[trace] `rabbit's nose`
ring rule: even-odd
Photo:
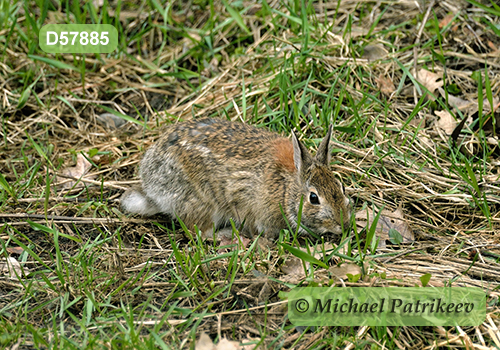
[[[351,201],[348,206],[347,204],[345,207],[345,209],[340,209],[342,221],[343,221],[344,225],[349,224],[350,224],[351,221],[352,211],[353,206]]]

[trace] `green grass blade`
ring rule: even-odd
[[[288,251],[293,255],[307,262],[312,263],[327,269],[328,267],[325,263],[319,260],[307,253],[297,248],[291,246],[285,243],[279,243],[282,247]]]
[[[70,70],[79,71],[77,68],[69,64],[52,59],[35,55],[28,55],[28,57],[36,61],[44,62],[45,63],[56,68],[61,69],[66,69]]]
[[[234,20],[240,27],[242,29],[250,36],[251,32],[244,22],[242,17],[240,13],[228,4],[227,1],[223,0],[222,1],[226,8],[229,13]]]

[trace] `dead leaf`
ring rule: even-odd
[[[455,16],[455,14],[451,13],[449,14],[447,14],[439,23],[439,28],[441,29],[448,25],[453,19]]]
[[[239,342],[235,341],[231,341],[225,338],[224,338],[217,344],[216,349],[217,350],[239,350],[240,348]]]
[[[214,344],[210,338],[206,333],[202,333],[199,340],[195,343],[195,350],[238,350],[241,348],[239,342],[235,341],[231,341],[225,338],[221,339],[217,345]]]
[[[440,118],[437,122],[437,126],[443,130],[447,135],[451,135],[455,129],[457,124],[457,123],[453,116],[448,111],[444,110],[445,111],[435,111],[435,114]]]
[[[419,135],[419,139],[422,145],[426,147],[427,149],[435,151],[435,143],[431,141],[431,139],[423,134],[422,132],[422,135]]]
[[[240,243],[243,248],[247,248],[250,243],[250,239],[241,235],[238,237],[232,237],[232,228],[226,228],[220,230],[218,234],[219,245],[220,247],[229,246],[231,247],[230,250],[236,250],[240,249]],[[229,251],[229,248],[219,248],[217,253],[221,254]],[[210,239],[210,237],[207,238]]]
[[[498,136],[494,136],[496,137],[489,137],[487,138],[487,142],[488,144],[496,146],[499,145],[499,141]]]
[[[444,89],[440,88],[438,90],[442,97],[445,99],[447,98],[449,105],[456,109],[467,113],[468,115],[470,111],[472,111],[476,106],[477,108],[477,103],[459,98],[450,94],[446,95]]]
[[[11,254],[16,254],[21,255],[24,251],[25,250],[21,247],[7,247],[7,252]]]
[[[241,341],[241,344],[247,344],[241,346],[241,350],[256,350],[260,349],[264,350],[265,349],[264,344],[262,344],[258,347],[255,345],[261,341],[261,339],[259,338],[246,338]],[[269,310],[269,314],[272,314],[271,310],[270,312]],[[252,344],[248,344],[252,342],[254,343]]]
[[[389,240],[389,231],[393,229],[400,233],[403,239],[403,243],[410,243],[414,241],[414,233],[404,218],[401,206],[393,212],[383,209],[378,220],[374,238],[378,237],[380,240],[378,247],[381,248],[386,246],[385,240]],[[367,207],[365,210],[361,210],[355,213],[356,224],[360,230],[366,227],[367,230],[370,229],[372,223],[377,213]],[[367,217],[369,218],[367,222]]]
[[[0,275],[5,276],[10,279],[16,279],[16,280],[23,276],[23,271],[20,264],[19,263],[16,258],[10,257],[6,258],[8,259],[0,259]]]
[[[195,350],[216,350],[216,348],[209,336],[205,333],[202,333],[199,338],[195,345]]]
[[[395,91],[395,87],[393,82],[391,78],[389,77],[385,77],[381,74],[376,80],[377,85],[379,89],[384,95],[389,96]]]
[[[97,121],[99,122],[109,129],[115,129],[120,127],[126,123],[124,119],[117,116],[111,113],[102,113],[104,114],[97,115]]]
[[[362,273],[361,266],[360,268],[357,264],[349,263],[345,263],[340,266],[334,266],[329,268],[329,270],[332,274],[340,279],[346,280],[348,278],[347,274],[350,274],[354,276],[359,274],[360,276]]]
[[[368,59],[366,60],[372,61],[384,58],[388,55],[388,51],[380,44],[375,44],[371,45],[371,44],[365,47],[362,55],[361,58]]]
[[[284,264],[280,266],[281,271],[286,274],[285,278],[286,282],[296,284],[306,276],[304,270],[304,266],[301,259],[296,257],[292,256],[288,257]],[[309,267],[309,263],[305,262],[307,270]]]
[[[417,73],[416,77],[417,81],[423,85],[430,93],[434,93],[436,89],[437,89],[443,86],[443,81],[439,79],[442,79],[442,75],[434,73],[431,72],[424,69],[422,69]],[[430,98],[434,99],[433,97]]]
[[[258,300],[259,302],[268,301],[274,291],[272,287],[271,288],[271,283],[268,281],[266,281],[263,285],[259,293],[258,294]]]
[[[498,48],[496,47],[494,43],[489,40],[487,42],[487,46],[491,48],[494,52],[498,51]]]
[[[252,270],[254,276],[258,278],[250,278],[247,283],[238,285],[234,287],[234,293],[240,298],[245,300],[248,305],[258,305],[267,301],[269,301],[271,296],[279,290],[279,286],[277,282],[268,279],[266,275],[257,270]]]
[[[61,176],[56,176],[56,185],[57,185],[63,188],[76,188],[83,187],[83,183],[79,182],[75,185],[76,182],[77,181],[69,178],[78,178],[76,179],[84,178],[90,180],[96,177],[93,176],[89,177],[85,176],[92,166],[92,164],[80,153],[78,153],[77,158],[77,162],[75,166],[66,168],[61,171]]]
[[[280,266],[281,271],[286,274],[294,274],[292,275],[304,274],[304,267],[301,259],[291,256],[285,261],[285,263]],[[308,263],[306,261],[306,268],[308,267]]]
[[[444,89],[440,88],[438,90],[442,97],[448,100],[449,105],[458,110],[459,110],[468,115],[471,115],[477,112],[479,108],[479,105],[477,101],[464,100],[464,99],[449,94],[446,96]],[[483,113],[490,113],[491,111],[495,112],[500,106],[500,100],[497,96],[492,99],[493,106],[491,106],[489,101],[486,97],[483,101]]]

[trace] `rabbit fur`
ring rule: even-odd
[[[196,224],[205,238],[213,237],[214,228],[230,227],[230,218],[238,226],[243,224],[243,234],[252,237],[264,232],[267,237],[273,239],[279,235],[280,230],[288,227],[283,217],[281,207],[292,229],[296,229],[300,202],[303,196],[301,224],[317,234],[341,233],[341,226],[349,227],[351,212],[350,199],[345,195],[343,185],[329,168],[331,125],[314,158],[293,133],[291,140],[269,131],[242,123],[219,119],[204,118],[191,120],[168,126],[158,141],[147,150],[140,164],[141,188],[128,189],[121,197],[122,208],[126,211],[147,216],[159,213],[168,214],[171,218],[180,218],[189,229],[193,229]]]

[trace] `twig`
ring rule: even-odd
[[[426,13],[419,29],[416,40],[415,41],[413,49],[414,59],[414,70],[415,78],[417,78],[417,59],[418,61],[417,47],[420,42],[420,39],[424,28],[430,14],[431,10],[434,6],[435,0],[432,0],[429,5],[427,9]],[[418,100],[416,87],[414,84],[413,92],[414,90],[414,102],[416,106],[418,102]]]
[[[8,213],[4,214],[0,214],[0,218],[8,218],[31,219],[41,219],[44,221],[38,221],[38,223],[43,223],[48,220],[52,221],[56,221],[59,223],[80,223],[78,224],[87,223],[141,223],[162,222],[171,222],[171,220],[163,219],[165,220],[156,220],[158,219],[150,220],[146,219],[112,218],[99,218],[81,217],[77,217],[54,215],[33,214],[21,213]],[[13,225],[27,224],[27,222],[13,222],[9,223],[4,223],[2,224]]]

